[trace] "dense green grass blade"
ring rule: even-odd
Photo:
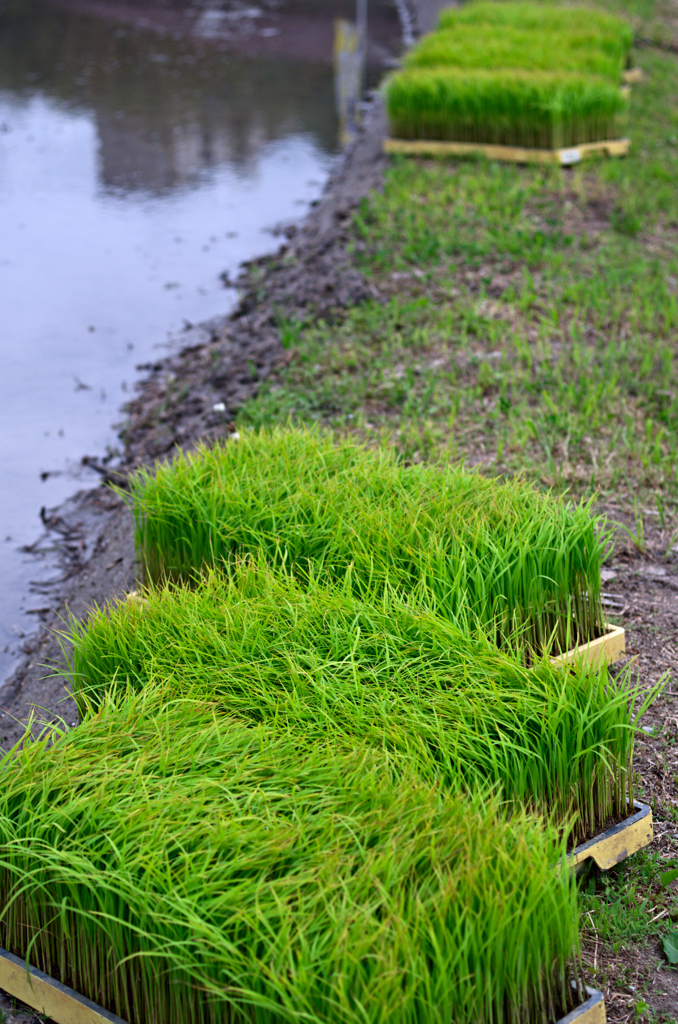
[[[621,54],[628,60],[633,42],[633,32],[629,23],[620,17],[591,8],[532,2],[494,2],[490,0],[472,0],[458,7],[449,7],[440,12],[439,27],[443,32],[469,26],[480,28],[491,26],[502,32],[516,27],[524,31],[546,32],[552,34],[554,38],[567,34],[596,36],[601,49],[612,54]]]
[[[473,792],[491,785],[507,800],[554,815],[562,824],[572,819],[576,838],[589,833],[613,814],[624,813],[632,794],[633,706],[637,697],[625,675],[618,679],[580,667],[567,671],[546,661],[533,669],[524,668],[517,655],[500,651],[482,635],[473,636],[422,607],[385,592],[360,601],[348,587],[328,589],[311,580],[303,587],[288,577],[254,564],[234,568],[229,578],[211,572],[199,587],[164,586],[108,611],[94,612],[86,625],[72,624],[71,683],[83,715],[106,699],[123,699],[128,692],[159,686],[167,696],[188,695],[218,702],[222,710],[253,722],[281,723],[321,742],[329,731],[414,757],[422,776]]]
[[[392,136],[405,139],[424,139],[551,149],[578,145],[618,137],[626,102],[619,87],[623,70],[628,64],[632,40],[632,28],[621,19],[593,11],[527,3],[503,3],[479,2],[442,12],[439,30],[423,38],[404,59],[405,70],[394,73],[384,86]]]
[[[460,70],[493,70],[520,69],[524,71],[576,72],[608,79],[615,86],[619,86],[627,55],[624,47],[603,48],[597,33],[591,30],[573,32],[567,29],[559,31],[530,28],[520,25],[463,24],[425,36],[405,57],[404,66],[408,68],[434,67],[448,65]]]
[[[405,594],[416,589],[428,606],[463,625],[480,625],[500,645],[520,629],[525,650],[567,650],[603,633],[600,574],[607,539],[601,519],[592,516],[590,505],[573,506],[544,495],[519,481],[502,483],[447,465],[403,466],[389,449],[375,451],[349,441],[336,445],[330,436],[302,429],[277,429],[270,432],[246,432],[240,440],[203,448],[132,477],[130,493],[122,492],[134,511],[138,552],[149,580],[189,579],[205,565],[227,565],[245,555],[262,553],[272,563],[290,568],[301,578],[310,572],[336,583],[348,574],[356,594],[387,584]]]
[[[385,97],[392,136],[405,139],[424,139],[553,149],[618,137],[627,101],[618,86],[603,79],[565,71],[488,70],[437,66],[429,68],[411,68],[393,74],[385,84]]]
[[[575,890],[569,872],[557,869],[564,847],[554,828],[516,812],[508,821],[492,800],[461,798],[421,781],[404,760],[330,741],[310,746],[299,737],[217,716],[208,705],[175,703],[161,709],[149,694],[109,709],[53,742],[27,740],[23,750],[0,763],[0,943],[136,1024],[283,1024],[433,1024],[437,1022],[511,1024],[552,1021],[572,1004],[569,983],[578,948]]]

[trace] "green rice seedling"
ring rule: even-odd
[[[569,72],[463,69],[446,67],[412,68],[394,73],[385,84],[385,97],[392,136],[404,139],[421,139],[553,149],[613,138],[619,135],[621,117],[626,107],[626,98],[618,87],[605,79]]]
[[[135,1024],[431,1024],[453,1020],[457,1024],[548,1024],[572,1006],[578,959],[576,892],[570,872],[560,869],[565,846],[553,827],[519,812],[506,819],[496,802],[484,796],[464,800],[422,781],[404,760],[333,741],[309,745],[299,737],[215,715],[209,705],[173,703],[163,708],[149,695],[106,710],[55,741],[30,741],[0,764],[0,943]]]
[[[607,539],[600,519],[592,516],[590,505],[571,506],[539,493],[522,482],[499,483],[448,465],[403,466],[389,449],[375,451],[348,441],[336,446],[330,436],[302,429],[277,429],[270,432],[246,432],[240,440],[202,448],[133,477],[126,497],[135,515],[137,549],[148,580],[187,580],[206,565],[227,565],[248,554],[262,552],[270,563],[290,567],[301,579],[310,572],[336,583],[350,571],[351,585],[358,594],[387,583],[404,593],[416,589],[431,608],[463,625],[481,626],[500,645],[520,631],[525,651],[566,650],[601,635],[603,627],[599,577]]]
[[[594,36],[600,49],[612,56],[620,57],[627,62],[633,43],[633,32],[630,24],[620,17],[589,8],[525,2],[493,2],[489,0],[479,0],[441,11],[438,28],[444,32],[470,26],[482,29],[490,26],[502,32],[515,28],[525,31],[534,31],[548,33],[557,38],[568,34]]]
[[[562,825],[570,821],[575,840],[592,832],[611,815],[622,816],[632,799],[633,706],[639,696],[624,677],[616,679],[580,666],[568,671],[547,661],[527,670],[516,655],[499,650],[482,635],[470,635],[432,612],[387,593],[362,601],[354,596],[349,586],[326,588],[311,580],[304,588],[294,580],[259,563],[234,567],[228,577],[211,571],[198,587],[165,586],[147,591],[142,599],[93,613],[86,625],[74,623],[71,631],[70,682],[83,716],[106,700],[122,700],[127,693],[160,686],[168,694],[218,701],[222,711],[255,722],[282,723],[321,743],[328,731],[413,757],[422,776],[473,793],[490,785],[508,801],[552,815]]]
[[[432,33],[424,37],[405,57],[404,66],[408,68],[450,65],[459,70],[475,70],[520,69],[524,71],[577,72],[608,79],[618,87],[626,62],[626,54],[620,46],[613,54],[600,47],[598,37],[594,31],[581,32],[540,30],[511,25],[502,26],[499,30],[495,25],[461,24],[451,29]]]
[[[388,449],[377,452],[349,441],[336,445],[330,436],[301,428],[245,434],[240,441],[223,443],[177,458],[172,464],[141,471],[132,479],[130,493],[125,495],[135,514],[137,549],[148,580],[186,580],[206,565],[225,565],[246,555],[262,552],[271,563],[289,566],[302,578],[309,570],[337,582],[350,570],[351,584],[358,594],[386,581],[405,593],[417,588],[430,605],[463,625],[479,625],[500,644],[521,629],[524,648],[565,650],[601,635],[600,572],[606,539],[600,518],[592,517],[589,505],[571,506],[556,501],[519,482],[498,483],[475,473],[443,466],[402,466]]]

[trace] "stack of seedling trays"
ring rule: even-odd
[[[134,1024],[420,1023],[554,1024],[573,1013],[588,1024],[604,1021],[603,998],[584,989],[580,964],[574,862],[610,821],[621,823],[633,806],[632,741],[645,705],[626,674],[609,675],[607,655],[592,664],[585,650],[607,634],[600,601],[600,570],[607,534],[588,506],[568,506],[521,483],[498,483],[449,466],[404,466],[391,454],[292,429],[244,436],[137,475],[128,494],[147,585],[126,600],[73,624],[66,635],[70,680],[83,720],[75,730],[28,741],[4,760],[0,803],[0,984],[64,1024],[123,1019]],[[63,997],[79,1008],[70,1018],[58,1008]]]
[[[404,58],[403,65],[384,85],[391,135],[384,145],[388,153],[462,155],[480,153],[491,159],[521,162],[572,164],[591,154],[625,155],[630,141],[619,136],[628,100],[621,81],[630,61],[632,30],[622,19],[598,11],[528,3],[478,1],[442,12],[437,30],[420,40]]]

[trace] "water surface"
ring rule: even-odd
[[[236,297],[219,278],[224,270],[234,276],[241,261],[277,247],[274,227],[301,217],[319,194],[341,147],[333,64],[334,19],[355,16],[351,0],[263,0],[259,3],[101,2],[97,0],[0,0],[0,353],[4,369],[0,379],[0,574],[0,680],[12,669],[22,636],[35,624],[26,609],[46,602],[29,594],[28,579],[55,573],[20,551],[40,533],[39,509],[56,505],[80,487],[98,482],[80,464],[84,453],[100,456],[117,445],[114,423],[139,374],[136,365],[156,359],[178,340],[185,325],[226,313]],[[374,80],[400,43],[400,27],[394,5],[385,0],[370,6],[369,76]]]

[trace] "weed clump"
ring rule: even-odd
[[[578,948],[576,890],[570,872],[557,869],[565,849],[554,828],[519,812],[507,819],[494,799],[461,799],[421,780],[405,760],[334,741],[309,746],[299,737],[215,715],[208,704],[175,702],[161,709],[146,695],[102,711],[56,741],[27,739],[23,749],[0,763],[0,943],[134,1024],[195,1021],[204,1024],[290,1024],[302,1020],[312,1024],[410,1024],[551,1021],[572,1007]]]
[[[387,585],[402,593],[417,592],[421,602],[467,629],[481,628],[499,645],[507,645],[519,632],[521,648],[527,652],[564,651],[600,636],[605,628],[600,596],[600,573],[606,540],[601,520],[591,516],[590,505],[567,505],[519,481],[501,483],[449,465],[403,465],[389,449],[375,451],[348,441],[336,445],[328,435],[302,429],[277,429],[270,432],[246,432],[239,441],[201,448],[153,470],[143,469],[132,478],[130,493],[122,492],[135,514],[137,549],[148,580],[189,580],[205,566],[228,566],[244,556],[262,554],[269,563],[291,570],[300,580],[312,576],[333,583],[347,579],[358,596]]]

